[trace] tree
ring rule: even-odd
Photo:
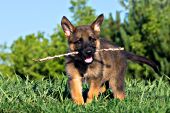
[[[83,25],[90,24],[90,22],[93,22],[96,16],[95,15],[95,10],[91,7],[87,5],[88,1],[89,0],[70,0],[70,2],[72,6],[70,8],[70,12],[73,13],[72,20],[73,18],[73,23],[77,25]]]
[[[60,28],[57,33],[52,34],[50,37],[50,39],[48,39],[44,37],[44,33],[39,32],[37,35],[33,34],[28,35],[24,37],[25,38],[20,37],[15,41],[13,43],[11,47],[11,52],[9,53],[1,53],[0,57],[4,63],[2,64],[0,69],[2,69],[1,72],[4,75],[14,76],[15,74],[25,79],[27,75],[29,78],[36,79],[46,78],[51,77],[56,78],[60,78],[64,75],[61,74],[64,72],[64,58],[61,58],[51,61],[39,63],[40,62],[34,62],[33,59],[36,59],[49,56],[52,56],[56,54],[60,54],[66,52],[66,45],[64,35],[61,31],[61,28]],[[7,63],[8,61],[10,65],[7,65],[6,61]]]
[[[101,37],[107,38],[106,39],[111,41],[115,44],[123,47],[124,46],[123,39],[121,32],[121,31],[123,28],[123,23],[121,23],[120,13],[118,10],[116,13],[116,18],[114,21],[112,14],[110,13],[108,18],[105,18],[105,20],[102,25],[101,29],[102,33],[101,31]]]
[[[44,37],[44,34],[39,32],[37,35],[37,36],[34,34],[28,35],[24,38],[21,37],[12,44],[11,49],[11,53],[12,66],[14,69],[16,74],[22,77],[23,79],[25,76],[29,76],[31,78],[35,78],[50,77],[48,76],[54,77],[58,77],[59,75],[58,73],[60,72],[60,75],[63,72],[64,65],[63,64],[63,58],[52,61],[44,62],[42,63],[34,62],[33,59],[37,59],[43,57],[51,56],[66,51],[62,49],[64,46],[64,42],[61,47],[62,40],[53,34],[52,36],[52,40],[49,41],[48,39]],[[56,39],[53,38],[55,37]],[[57,47],[56,45],[57,43]]]
[[[9,54],[10,56],[9,48],[6,44],[2,44],[1,46],[0,44],[0,75],[5,75],[7,78],[7,76],[10,77],[11,77],[11,76],[13,72],[13,71],[11,67],[10,59]]]
[[[128,50],[140,55],[146,56],[147,58],[151,59],[157,63],[160,67],[161,72],[166,73],[164,74],[170,75],[170,51],[169,47],[170,39],[170,22],[169,17],[170,19],[170,12],[169,14],[170,8],[170,2],[167,0],[161,1],[141,0],[135,1],[137,0],[129,0],[127,5],[125,2],[127,1],[121,0],[122,6],[126,8],[129,12],[128,15],[128,19],[124,21],[124,29],[125,33],[124,34],[124,38],[125,48]],[[140,75],[141,75],[142,78],[149,79],[154,79],[158,77],[158,76],[148,69],[149,68],[142,65],[140,65],[130,64],[129,72],[131,73],[134,72],[136,77]],[[155,75],[153,76],[150,75]]]

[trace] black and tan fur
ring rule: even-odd
[[[104,51],[95,53],[96,49],[111,48],[117,47],[105,40],[100,38],[100,27],[102,23],[104,18],[103,14],[101,14],[91,25],[77,26],[78,27],[73,26],[69,20],[65,17],[62,18],[61,24],[65,34],[68,40],[69,48],[69,52],[78,51],[79,53],[78,55],[74,55],[66,57],[66,71],[68,75],[69,79],[68,83],[70,88],[71,96],[74,102],[78,104],[84,104],[84,100],[82,94],[82,78],[85,78],[87,82],[88,82],[90,86],[89,91],[87,97],[86,103],[90,103],[93,99],[93,98],[98,96],[100,92],[106,91],[104,90],[106,89],[102,86],[107,80],[109,83],[109,85],[112,90],[114,94],[114,97],[119,99],[121,100],[125,98],[124,79],[125,72],[127,64],[127,59],[147,64],[152,67],[156,72],[157,68],[155,64],[155,63],[141,56],[138,56],[128,52],[124,51],[112,51],[106,52]]]

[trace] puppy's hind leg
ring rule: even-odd
[[[123,100],[125,97],[124,84],[124,82],[123,81],[119,79],[114,79],[116,80],[112,79],[109,81],[109,84],[113,92],[114,96],[114,98],[119,98],[117,99]]]
[[[99,90],[100,93],[104,93],[108,90],[106,89],[109,89],[109,81],[105,81],[107,82],[104,82],[103,86],[102,84]],[[102,83],[103,83],[103,82],[102,81]]]
[[[113,74],[109,81],[109,85],[112,90],[114,94],[114,98],[119,98],[117,99],[123,100],[125,97],[124,80],[125,68],[120,68],[122,69],[117,70],[117,72],[113,73]]]

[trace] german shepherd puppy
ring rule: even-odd
[[[84,100],[82,94],[82,78],[84,78],[90,86],[87,96],[87,98],[86,103],[90,103],[93,99],[93,98],[98,96],[100,92],[104,92],[105,91],[105,87],[103,87],[104,82],[109,82],[109,86],[112,90],[114,94],[114,97],[119,99],[121,100],[125,98],[124,79],[125,72],[127,64],[127,59],[128,59],[139,62],[144,63],[150,66],[156,71],[157,71],[157,67],[155,63],[149,60],[144,57],[135,55],[131,53],[124,51],[108,51],[96,52],[97,49],[112,48],[119,47],[114,45],[103,39],[100,38],[100,27],[104,19],[103,13],[97,17],[97,18],[93,23],[89,25],[77,26],[78,27],[73,26],[71,22],[64,16],[63,17],[61,23],[61,25],[66,36],[68,40],[69,48],[69,52],[79,51],[78,52],[78,53],[79,54],[66,57],[66,71],[68,75],[69,79],[68,81],[72,98],[75,103],[80,104],[84,104]]]

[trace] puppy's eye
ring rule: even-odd
[[[83,39],[82,38],[78,39],[75,43],[79,43],[78,44],[82,43]]]

